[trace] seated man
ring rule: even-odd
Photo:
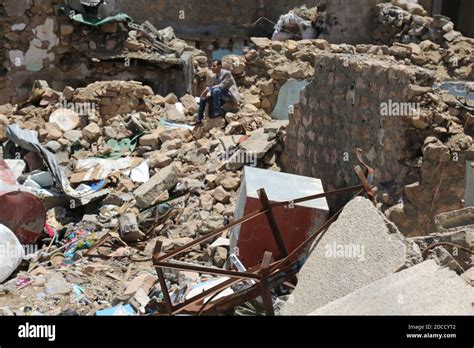
[[[222,69],[222,63],[219,59],[212,62],[212,70],[213,74],[212,79],[212,86],[205,89],[201,96],[197,123],[201,123],[204,118],[204,114],[207,102],[212,103],[213,111],[211,116],[216,117],[222,116],[220,112],[222,100],[227,100],[229,101],[240,102],[241,96],[239,92],[235,81],[230,71]]]

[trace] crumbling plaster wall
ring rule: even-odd
[[[325,33],[319,37],[336,44],[343,43],[352,44],[371,43],[373,31],[375,27],[372,20],[373,16],[373,9],[377,3],[388,2],[385,0],[359,0],[355,1],[341,0],[327,0],[327,15],[325,27],[326,27]]]
[[[387,214],[400,228],[402,232],[410,236],[427,234],[434,229],[433,217],[439,213],[462,208],[464,192],[465,158],[464,153],[472,144],[472,138],[456,130],[442,134],[437,133],[436,122],[442,123],[445,116],[430,111],[429,106],[422,103],[421,117],[382,116],[381,103],[398,102],[411,102],[419,90],[429,90],[433,82],[432,74],[428,70],[400,64],[394,61],[366,55],[353,56],[349,55],[329,54],[317,58],[315,78],[305,89],[300,103],[296,104],[287,131],[286,149],[283,158],[285,170],[297,174],[321,178],[326,190],[331,190],[360,184],[353,167],[357,164],[356,148],[362,149],[370,165],[375,168],[375,185],[379,188],[378,198]],[[350,195],[329,199],[331,209],[336,210],[346,203]]]
[[[45,80],[55,89],[61,91],[65,86],[82,87],[98,80],[135,80],[143,82],[152,87],[156,93],[167,95],[171,91],[183,96],[186,92],[184,68],[174,67],[163,69],[156,65],[140,63],[134,60],[126,62],[122,59],[112,60],[92,59],[96,57],[113,56],[122,49],[126,34],[119,26],[109,25],[100,28],[90,27],[75,23],[65,16],[57,16],[54,12],[54,5],[63,4],[61,0],[22,1],[2,0],[0,4],[0,35],[5,40],[0,40],[0,104],[24,102],[28,98],[34,81],[40,79]]]
[[[254,35],[263,35],[271,33],[272,25],[267,22],[252,28],[244,26],[253,22],[261,17],[265,17],[276,22],[281,14],[285,13],[297,6],[306,5],[311,8],[321,1],[315,0],[206,0],[136,0],[132,1],[118,0],[108,0],[109,6],[104,8],[104,14],[110,14],[116,11],[126,12],[139,23],[148,20],[161,27],[172,26],[178,35],[184,37],[202,37],[209,36],[219,38],[236,37],[234,38],[247,37]]]
[[[166,94],[172,91],[178,94],[185,92],[180,83],[184,79],[183,72],[178,69],[164,71],[156,66],[125,66],[124,62],[99,62],[92,60],[91,51],[113,52],[121,41],[120,31],[104,31],[97,28],[86,28],[82,25],[74,24],[65,16],[55,16],[53,9],[54,5],[62,4],[63,0],[40,0],[30,1],[0,0],[0,33],[4,40],[0,40],[0,104],[10,102],[15,103],[23,101],[27,98],[34,80],[41,79],[48,81],[53,88],[60,90],[66,86],[79,87],[98,80],[129,79],[139,80],[153,87],[155,93]],[[241,40],[253,35],[270,35],[273,29],[271,24],[265,21],[253,27],[248,25],[262,16],[276,22],[279,16],[297,6],[305,5],[309,7],[327,2],[331,13],[342,16],[338,21],[339,25],[352,25],[357,22],[357,28],[345,31],[344,38],[339,35],[339,30],[336,25],[329,32],[329,41],[366,42],[363,37],[371,24],[371,7],[376,0],[364,0],[362,5],[351,1],[342,2],[338,0],[260,0],[256,1],[246,0],[199,1],[189,0],[174,1],[170,0],[139,0],[133,1],[109,0],[107,5],[102,7],[101,15],[111,15],[120,11],[128,13],[138,24],[148,20],[156,26],[160,28],[170,25],[175,28],[177,35],[193,41],[201,41],[204,50],[216,43],[221,47],[227,47],[230,38],[241,44]]]

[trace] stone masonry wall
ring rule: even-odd
[[[385,212],[407,236],[428,234],[434,227],[433,218],[436,214],[461,208],[464,191],[465,162],[463,153],[472,145],[472,138],[463,133],[459,110],[450,109],[442,100],[450,98],[435,96],[431,90],[434,75],[429,71],[421,68],[399,64],[391,59],[366,55],[353,56],[349,55],[329,54],[316,59],[316,77],[305,89],[300,103],[295,105],[294,112],[290,119],[283,163],[286,171],[322,179],[326,191],[359,184],[353,168],[357,164],[356,148],[362,149],[369,164],[375,168],[375,184],[379,189],[378,197]],[[415,117],[382,116],[381,103],[412,102],[420,103],[420,115]],[[346,203],[350,195],[330,200],[331,208],[337,209]],[[447,110],[457,113],[458,117],[447,114]],[[446,124],[453,126],[446,133]]]
[[[0,4],[0,28],[3,40],[0,41],[0,104],[24,102],[29,96],[34,80],[46,80],[52,88],[61,91],[67,86],[82,87],[99,80],[135,80],[140,81],[152,87],[156,93],[164,95],[174,92],[182,97],[186,92],[184,69],[180,66],[167,67],[142,61],[132,60],[128,64],[122,59],[113,59],[123,48],[128,31],[118,25],[105,25],[100,28],[90,27],[73,22],[68,17],[54,14],[54,6],[64,2],[60,0],[26,1],[2,0]]]
[[[383,0],[359,0],[355,1],[341,0],[327,0],[327,7],[326,31],[321,37],[333,43],[343,43],[352,44],[369,43],[372,41],[372,37],[374,26],[372,19],[374,6],[378,3],[387,2]]]
[[[233,38],[272,34],[272,24],[264,22],[254,27],[244,26],[255,21],[261,17],[265,17],[276,22],[281,14],[285,13],[294,8],[306,4],[309,8],[321,2],[317,0],[223,0],[216,1],[212,0],[136,0],[132,1],[118,0],[108,0],[109,6],[104,8],[104,13],[109,14],[118,11],[126,12],[139,23],[149,20],[154,24],[163,27],[171,25],[179,36],[188,37],[204,37],[209,36],[219,38],[235,37]]]

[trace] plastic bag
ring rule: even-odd
[[[0,284],[4,281],[17,269],[25,255],[24,248],[20,243],[18,239],[12,231],[4,225],[0,224]]]

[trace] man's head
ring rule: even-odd
[[[222,69],[222,61],[220,60],[213,60],[212,63],[211,68],[213,73],[215,74],[219,74]]]

